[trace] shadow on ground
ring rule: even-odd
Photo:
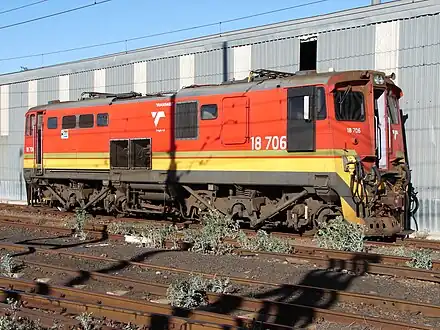
[[[315,287],[311,289],[300,288],[296,285],[285,285],[246,297],[262,300],[261,308],[252,313],[248,312],[243,314],[252,314],[253,324],[250,328],[255,329],[274,329],[305,328],[318,321],[317,316],[317,309],[331,309],[339,301],[338,292],[347,290],[354,279],[368,272],[369,264],[380,262],[380,256],[367,256],[360,254],[348,262],[337,259],[330,259],[325,267],[318,269],[314,269],[307,273],[298,284],[302,286]],[[224,294],[208,306],[201,307],[197,310],[213,312],[225,315],[243,313],[244,297]],[[149,326],[153,329],[175,329],[171,317],[194,318],[194,311],[173,307],[171,315],[163,315],[153,314]],[[109,274],[120,271],[129,266],[131,262],[142,262],[156,254],[169,252],[169,250],[155,250],[140,254],[128,260],[124,260],[107,267],[94,271],[100,273]],[[88,271],[82,271],[79,276],[68,280],[64,285],[71,286],[85,283],[92,277]],[[233,326],[225,325],[222,329],[249,329],[247,320],[236,317]],[[36,282],[35,294],[50,295],[50,285]],[[8,297],[20,300],[19,294],[7,291],[2,300],[4,303]],[[283,303],[276,306],[272,302]]]

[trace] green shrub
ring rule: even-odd
[[[241,248],[248,250],[255,251],[259,251],[281,253],[288,253],[292,251],[292,247],[288,241],[280,238],[275,237],[262,230],[258,230],[256,235],[251,237],[247,236],[244,232],[240,231],[238,238],[238,242]]]
[[[167,290],[167,298],[170,302],[172,306],[183,308],[191,309],[207,305],[209,302],[207,292],[223,293],[227,293],[231,288],[229,279],[219,279],[215,278],[211,279],[206,279],[200,276],[195,276],[191,274],[188,279],[179,279],[170,284]]]
[[[211,254],[224,254],[229,253],[235,248],[231,245],[224,241],[227,237],[233,239],[237,237],[239,229],[239,226],[236,222],[216,211],[210,211],[204,215],[201,221],[202,228],[198,230],[189,230],[185,231],[184,241],[193,245],[189,251]]]
[[[339,217],[334,220],[322,224],[315,235],[315,238],[320,248],[333,249],[347,251],[360,252],[364,250],[364,226],[346,221],[341,217]]]
[[[177,232],[178,230],[176,226],[172,225],[165,227],[166,226],[161,227],[153,226],[145,226],[140,235],[142,244],[144,246],[152,248],[164,248],[167,240],[172,239],[174,243],[174,248],[178,247],[177,246]]]
[[[407,262],[407,265],[410,267],[424,269],[432,269],[432,251],[428,249],[421,249],[419,250],[412,250],[410,256],[412,260]]]
[[[3,276],[10,277],[12,277],[14,274],[16,269],[16,265],[9,253],[1,257],[0,262],[0,268]]]

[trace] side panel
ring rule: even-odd
[[[224,98],[222,104],[222,143],[226,145],[231,144],[242,144],[246,143],[248,135],[248,119],[249,115],[248,111],[249,107],[249,101],[248,97],[242,96],[244,97],[232,97]]]
[[[311,109],[315,109],[313,105],[315,93],[315,87],[305,87],[301,88],[292,88],[288,89],[287,115],[287,149],[289,152],[310,151],[316,151],[316,125],[314,115]]]

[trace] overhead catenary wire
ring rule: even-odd
[[[50,0],[41,0],[37,1],[27,4],[12,8],[6,10],[0,11],[0,15],[8,13],[15,11],[17,11],[26,8],[43,3],[48,1]]]
[[[21,25],[53,17],[73,12],[88,8],[94,6],[106,3],[113,1],[114,0],[104,0],[100,1],[94,1],[93,3],[81,6],[76,7],[69,9],[38,17],[14,23],[2,26],[0,26],[0,30],[1,30]]]
[[[220,21],[199,25],[156,33],[135,37],[100,43],[89,45],[70,48],[48,52],[31,54],[27,55],[5,58],[0,58],[0,62],[31,58],[58,54],[71,52],[75,51],[95,48],[118,44],[124,44],[128,42],[136,41],[144,39],[162,36],[172,34],[200,29],[208,27],[218,26],[229,23],[247,19],[271,14],[290,10],[313,5],[331,1],[329,0],[316,0],[292,6],[285,7],[269,11],[262,12],[255,14],[238,17],[226,20]],[[113,0],[105,0],[98,3],[108,2]],[[1,25],[0,29],[2,29]]]

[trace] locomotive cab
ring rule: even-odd
[[[347,150],[351,149],[355,150],[356,157],[345,157],[346,171],[350,171],[350,186],[356,205],[356,214],[367,227],[373,235],[392,235],[397,234],[408,228],[406,221],[408,200],[409,169],[405,155],[406,146],[404,144],[402,131],[403,127],[400,117],[399,100],[402,91],[392,81],[391,77],[386,77],[382,72],[363,72],[359,79],[337,83],[333,91],[336,123],[341,127],[344,134],[340,141],[334,144],[342,143],[341,147]],[[335,137],[338,132],[335,128]]]

